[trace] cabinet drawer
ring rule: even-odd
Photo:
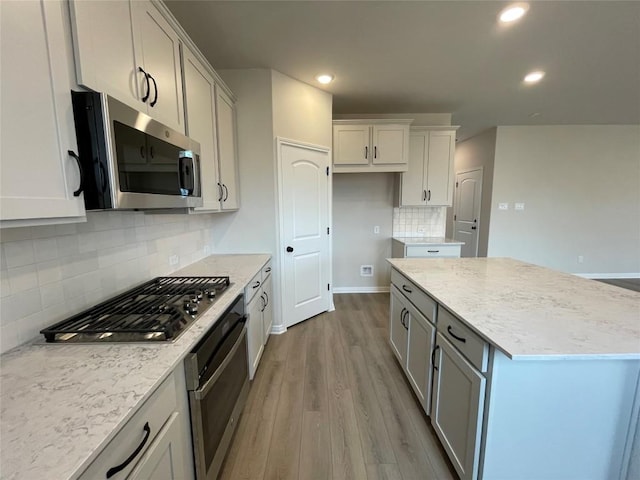
[[[414,245],[407,245],[405,255],[407,257],[460,257],[460,252],[461,250],[460,245],[438,245],[434,246]]]
[[[436,303],[433,299],[420,289],[411,281],[395,269],[392,269],[391,276],[391,281],[398,289],[407,298],[417,307],[418,311],[426,317],[430,322],[435,324],[436,316]]]
[[[438,312],[437,329],[446,338],[478,369],[482,372],[487,371],[488,357],[488,345],[485,341],[442,306],[439,306]]]
[[[260,287],[262,284],[262,269],[250,280],[245,288],[244,296],[245,298],[245,305],[248,305],[252,298],[260,291]]]
[[[270,259],[262,268],[262,280],[263,284],[264,282],[271,273],[272,269],[272,263]]]
[[[127,466],[110,478],[114,480],[125,479],[133,469],[152,443],[169,417],[177,409],[176,389],[174,376],[172,373],[160,386],[116,435],[88,468],[80,477],[80,480],[85,480],[101,478],[105,478],[108,471],[112,468],[123,464],[136,449],[143,445],[138,454]]]

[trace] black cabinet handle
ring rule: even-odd
[[[271,270],[271,267],[269,267],[265,269],[265,273],[267,273],[271,272],[272,268]]]
[[[400,319],[401,323],[403,326],[404,328],[404,315],[406,311],[406,308],[403,307],[400,314]]]
[[[410,311],[406,310],[402,320],[402,323],[406,330],[408,330],[408,323],[405,319],[405,317],[410,313],[408,312]]]
[[[410,289],[405,285],[403,285],[402,288],[404,291],[408,293],[412,293],[412,290]]]
[[[426,201],[427,195],[427,194],[426,190],[423,190],[423,194],[422,201]]]
[[[143,73],[145,75],[146,85],[146,93],[141,100],[142,100],[143,103],[146,103],[149,98],[150,94],[150,89],[149,76],[146,72],[142,67],[139,67],[138,71]]]
[[[263,292],[265,297],[265,302],[266,302],[265,307],[265,309],[267,305],[268,307],[269,302],[269,298],[267,292]]]
[[[75,159],[78,165],[79,172],[80,176],[80,183],[78,189],[73,192],[73,196],[76,197],[80,196],[80,195],[84,190],[84,171],[79,157],[74,151],[70,150],[68,150],[68,154]]]
[[[262,302],[262,307],[260,311],[260,312],[264,312],[264,311],[266,307],[266,302],[262,294],[260,297],[260,298]]]
[[[148,73],[148,77],[150,77],[153,82],[154,86],[155,93],[154,96],[154,100],[150,102],[149,106],[153,107],[156,105],[158,98],[158,91],[157,84],[154,78],[154,77],[149,74]]]
[[[475,226],[476,225],[472,226],[471,227],[472,230],[476,230],[478,228]]]
[[[374,146],[374,159],[377,158],[377,146]]]
[[[365,146],[365,159],[368,159],[368,146]]]
[[[223,200],[222,200],[223,202],[227,201],[229,195],[227,186],[223,182],[222,186],[224,190],[225,194]]]
[[[218,182],[218,185],[217,183],[219,190],[219,196],[218,201],[222,201],[223,195],[224,197],[222,185]]]
[[[290,253],[294,251],[293,247],[289,246],[287,246],[286,249],[287,252]]]
[[[260,281],[255,281],[257,282],[253,285],[252,286],[253,289],[255,289],[259,287],[260,285]]]
[[[447,332],[454,338],[459,341],[463,343],[466,343],[466,339],[462,337],[460,337],[454,334],[450,325],[448,326],[447,327]]]
[[[438,370],[438,368],[436,365],[435,361],[435,357],[436,351],[441,347],[438,345],[436,345],[431,355],[431,362],[434,369],[434,370]]]
[[[150,435],[151,430],[148,422],[146,422],[143,428],[146,433],[142,441],[138,447],[134,451],[123,463],[115,467],[109,469],[106,474],[107,479],[118,473],[128,466],[141,451],[148,440]]]
[[[101,190],[99,190],[103,193],[106,191],[107,187],[107,173],[105,167],[102,163],[98,163],[101,178],[102,178],[101,186]]]
[[[427,250],[428,253],[439,253],[439,250]]]
[[[431,199],[431,192],[432,191],[428,190],[428,196],[427,201],[430,201]]]

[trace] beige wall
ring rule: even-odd
[[[390,269],[385,259],[391,257],[391,242],[392,230],[394,173],[358,173],[354,174],[333,174],[333,265],[334,289],[346,291],[373,291],[388,290],[390,282]],[[360,265],[374,265],[374,277],[360,277]],[[380,226],[380,234],[374,234],[374,226]]]
[[[640,272],[640,126],[593,126],[580,126],[498,127],[496,145],[491,218],[488,252],[489,256],[507,256],[569,272],[602,275],[631,274]],[[514,202],[525,202],[525,211],[514,211]],[[498,202],[509,202],[509,211],[498,210]],[[584,256],[583,263],[579,263],[578,256]]]
[[[478,237],[478,257],[487,256],[491,206],[495,150],[496,128],[492,128],[462,142],[457,143],[455,154],[454,169],[455,173],[471,170],[482,166],[483,173],[481,207]],[[447,208],[447,237],[453,238],[453,208]]]

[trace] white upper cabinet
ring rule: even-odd
[[[219,182],[222,190],[221,195],[221,210],[234,210],[239,208],[239,188],[237,164],[237,146],[235,108],[235,104],[232,98],[224,92],[220,86],[216,85],[216,114],[219,169]]]
[[[333,173],[382,172],[403,172],[408,170],[409,142],[409,126],[412,120],[334,120],[333,125]]]
[[[178,131],[184,132],[184,111],[182,97],[182,81],[180,68],[179,37],[154,4],[149,1],[138,0],[131,2],[124,0],[98,0],[94,1],[70,0],[70,6],[77,79],[79,84],[96,91],[107,93],[136,109],[147,113],[152,117]]]
[[[197,141],[200,145],[201,186],[204,206],[193,209],[197,211],[215,212],[220,210],[223,190],[219,182],[216,133],[215,95],[215,83],[212,76],[203,65],[189,49],[183,48],[184,97],[187,128],[187,135]]]
[[[409,144],[409,151],[408,170],[402,174],[399,195],[399,206],[451,206],[453,198],[455,135],[456,127],[446,126],[448,127],[415,127],[411,129]]]
[[[1,68],[2,72],[0,114],[1,129],[0,156],[0,214],[1,226],[36,224],[32,219],[55,219],[40,223],[65,222],[70,218],[83,219],[85,212],[82,193],[74,194],[80,187],[80,173],[78,164],[70,152],[77,152],[71,102],[71,41],[64,28],[65,2],[47,0],[24,2],[0,1],[1,35]]]

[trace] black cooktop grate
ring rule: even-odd
[[[174,339],[194,317],[189,311],[185,311],[185,305],[190,303],[195,298],[199,299],[192,303],[200,303],[205,307],[201,312],[212,303],[216,295],[230,286],[229,277],[158,277],[118,296],[114,297],[91,308],[42,330],[47,342],[84,341],[88,342],[99,341],[165,341]]]

